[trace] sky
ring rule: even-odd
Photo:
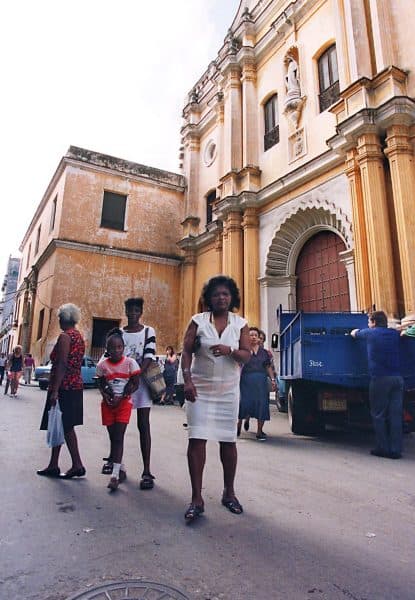
[[[61,159],[70,144],[178,173],[181,117],[186,95],[216,56],[239,5],[239,0],[109,0],[14,0],[0,3],[0,54],[1,58],[0,135],[1,209],[0,214],[0,281],[5,273],[9,255],[20,256],[19,247],[32,218]]]

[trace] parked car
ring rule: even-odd
[[[84,356],[82,361],[81,372],[84,386],[97,386],[96,373],[96,364],[94,360],[88,356]],[[35,372],[35,379],[38,381],[40,389],[46,390],[48,386],[52,365],[49,360],[47,364],[36,367]]]

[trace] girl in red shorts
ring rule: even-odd
[[[125,431],[129,422],[132,409],[131,394],[138,388],[140,368],[134,359],[124,356],[124,343],[121,329],[113,329],[108,334],[106,343],[107,357],[100,360],[97,366],[96,373],[99,379],[99,386],[103,399],[101,404],[102,424],[107,427],[111,446],[110,456],[113,462],[113,468],[108,487],[111,491],[115,491],[120,483],[126,479],[126,472],[122,465],[123,448]]]

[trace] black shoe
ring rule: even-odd
[[[245,431],[247,432],[249,429],[249,419],[250,418],[246,419],[245,418],[243,426]]]
[[[75,477],[82,477],[86,475],[86,468],[82,467],[78,469],[71,469],[64,474],[63,473],[60,477],[64,479],[69,479]]]
[[[387,452],[381,449],[377,448],[370,450],[370,454],[374,456],[386,458],[390,457],[390,454]]]
[[[393,459],[398,459],[402,458],[402,454],[400,453],[395,452],[391,452],[388,454],[388,458]]]
[[[41,470],[37,470],[37,475],[52,478],[59,478],[60,476],[60,471],[59,467],[55,468],[46,468]]]
[[[267,440],[267,436],[264,432],[260,432],[262,433],[256,435],[256,439],[259,441],[265,441]]]

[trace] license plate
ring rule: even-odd
[[[321,400],[321,410],[325,411],[336,412],[342,412],[347,411],[347,400],[344,398],[327,398],[323,397]]]

